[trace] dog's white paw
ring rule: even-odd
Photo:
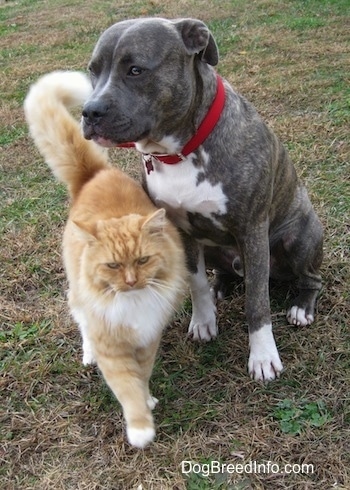
[[[192,306],[193,310],[192,317],[188,330],[188,334],[193,340],[206,342],[216,338],[218,333],[218,330],[216,320],[216,308],[208,285],[208,289],[201,295],[195,295],[192,299]]]
[[[269,354],[260,355],[250,354],[248,366],[250,377],[256,381],[271,381],[279,377],[283,369],[283,366],[280,360],[279,355],[267,355]]]
[[[193,340],[206,342],[216,338],[218,333],[218,328],[217,328],[215,311],[211,311],[212,314],[206,317],[202,317],[198,318],[193,316],[189,326],[188,335],[192,337]]]
[[[306,310],[297,306],[292,306],[288,312],[287,313],[287,319],[290,324],[298,326],[305,326],[310,325],[312,324],[314,320],[314,316],[311,314],[306,314]]]
[[[281,362],[272,332],[272,327],[269,323],[256,331],[251,333],[249,337],[250,343],[250,354],[248,364],[249,375],[256,381],[269,381],[273,380],[277,377],[278,378],[283,369],[283,366]]]
[[[127,430],[127,436],[128,440],[131,445],[142,449],[153,441],[155,437],[155,431],[153,427],[147,427],[143,429],[128,427]]]
[[[158,399],[150,395],[148,399],[147,400],[147,405],[151,411],[152,410],[153,410],[159,401]]]

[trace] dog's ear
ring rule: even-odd
[[[194,19],[182,19],[175,22],[175,24],[182,37],[186,49],[189,54],[196,54],[200,57],[201,61],[205,62],[213,66],[217,65],[219,59],[219,55],[217,45],[208,27],[201,21]]]

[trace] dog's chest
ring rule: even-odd
[[[225,230],[221,217],[225,216],[227,209],[227,196],[224,194],[221,183],[212,184],[204,177],[203,169],[196,168],[192,163],[191,158],[188,158],[184,161],[174,165],[163,164],[153,157],[151,171],[149,163],[146,174],[148,191],[155,204],[159,207],[163,207],[167,210],[170,217],[176,224],[187,232],[191,233],[193,225],[191,217],[196,216],[197,228],[202,216],[207,226],[208,220],[212,222],[213,229]],[[206,159],[210,158],[206,154]]]

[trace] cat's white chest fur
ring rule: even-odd
[[[170,165],[162,163],[153,158],[152,163],[153,169],[146,175],[148,191],[157,206],[166,208],[169,215],[176,223],[180,227],[189,232],[190,230],[190,224],[187,218],[187,213],[198,213],[204,217],[210,219],[215,222],[215,225],[221,228],[221,224],[216,221],[214,214],[225,214],[227,210],[227,196],[224,194],[221,183],[211,184],[207,179],[201,178],[204,174],[202,168],[196,168],[191,161],[192,157],[190,155],[185,161],[174,165]],[[209,155],[202,149],[202,158],[204,162],[209,161]]]
[[[151,286],[146,288],[117,294],[114,299],[107,303],[104,301],[96,300],[88,301],[86,297],[84,302],[93,315],[98,317],[106,324],[107,328],[111,331],[120,327],[132,329],[135,334],[139,347],[146,346],[156,339],[159,334],[170,319],[173,313],[173,309],[169,307],[173,300],[171,291],[166,295],[157,293]],[[82,332],[89,328],[87,317],[83,309],[77,308],[72,308],[72,313]]]

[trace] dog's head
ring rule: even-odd
[[[199,20],[191,19],[168,20],[159,18],[145,18],[119,22],[105,31],[100,38],[94,50],[89,66],[94,91],[83,107],[83,128],[85,137],[107,146],[114,146],[119,143],[139,141],[146,138],[158,141],[166,135],[172,134],[173,127],[180,125],[195,102],[199,72],[209,68],[208,65],[216,65],[218,61],[218,51],[214,39],[206,25]]]

